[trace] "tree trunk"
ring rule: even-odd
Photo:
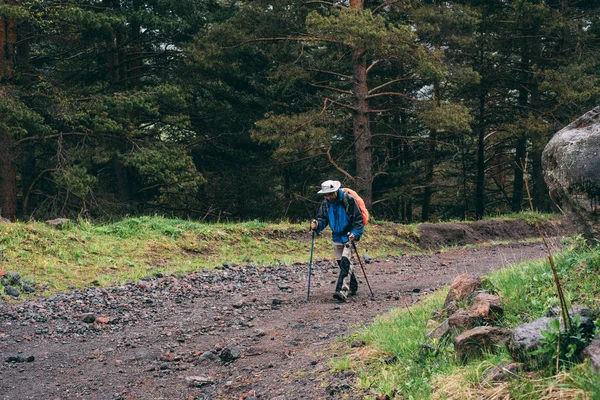
[[[523,171],[522,169],[524,165],[526,154],[526,143],[527,139],[525,135],[522,135],[517,141],[515,148],[515,160],[513,189],[513,193],[511,210],[514,212],[518,212],[522,210],[522,203],[524,192]]]
[[[531,154],[531,163],[532,199],[535,210],[541,212],[548,212],[552,210],[550,203],[549,190],[544,180],[541,159],[543,148],[536,148]]]
[[[6,17],[0,17],[0,81],[6,78],[12,77],[14,71],[15,55],[15,48],[17,40],[17,25],[16,20]],[[11,1],[7,1],[8,4],[15,4]],[[0,96],[2,93],[0,87]]]
[[[435,130],[431,130],[429,136],[429,140],[427,148],[428,152],[426,166],[426,172],[425,176],[423,198],[421,218],[422,222],[428,221],[430,214],[430,209],[432,193],[433,178],[434,174],[435,160],[437,133]]]
[[[110,37],[106,39],[105,43],[106,49],[106,61],[108,81],[112,84],[116,84],[119,80],[119,72],[118,57],[116,45],[116,38],[114,32],[111,32]],[[110,9],[114,8],[113,0],[103,0],[102,4],[105,8]]]
[[[469,210],[470,204],[469,206],[468,185],[468,178],[467,155],[467,145],[463,139],[461,152],[462,172],[462,185],[463,195],[464,209],[462,215],[462,219],[465,220],[468,218]]]
[[[115,191],[115,196],[120,202],[125,203],[130,203],[133,196],[131,190],[131,186],[128,172],[128,168],[124,166],[122,162],[118,156],[114,156],[112,161],[115,173],[116,184]]]
[[[6,130],[1,130],[0,133],[0,216],[7,218],[13,221],[17,218],[17,169],[14,162],[16,150],[14,139],[10,136]]]
[[[482,86],[479,98],[479,112],[477,126],[478,143],[477,148],[477,170],[476,183],[475,206],[476,219],[481,219],[485,214],[485,144],[484,140],[485,128],[485,120],[484,116],[485,110],[486,94],[484,89]]]
[[[527,139],[527,132],[522,132],[516,143],[515,150],[515,157],[513,191],[513,195],[511,208],[513,212],[518,212],[522,210],[522,203],[524,192],[524,183],[523,181],[524,173],[523,169],[525,164]],[[530,82],[529,78],[530,60],[530,43],[529,43],[531,32],[528,31],[523,33],[521,40],[521,57],[520,68],[518,105],[520,109],[520,113],[522,118],[526,117],[527,113],[527,107],[529,100],[529,90]]]
[[[21,184],[22,208],[21,214],[24,219],[28,218],[29,210],[35,210],[37,203],[35,197],[32,197],[30,190],[36,181],[38,172],[36,168],[36,160],[35,156],[36,146],[35,142],[32,142],[27,145],[21,147],[22,154],[21,173]]]
[[[136,21],[131,24],[131,41],[133,44],[132,54],[129,54],[129,58],[127,66],[127,73],[130,90],[131,89],[139,87],[140,83],[141,70],[143,65],[141,56],[142,52],[142,48],[140,43],[142,34],[142,28],[137,20]],[[139,11],[141,7],[141,1],[137,0],[133,2],[133,7],[135,12]]]
[[[537,135],[532,137],[531,166],[532,200],[534,208],[538,211],[551,211],[549,192],[543,176],[543,171],[541,163],[542,152],[545,144],[545,138]],[[539,82],[533,73],[530,80],[531,84],[530,89],[531,106],[534,111],[539,112],[542,103],[541,94],[539,87]],[[536,29],[531,40],[531,64],[534,65],[538,64],[541,57],[541,40],[538,34],[539,29]]]
[[[369,92],[367,81],[367,57],[365,49],[354,49],[352,55],[352,61],[354,82],[353,87],[356,111],[353,116],[353,138],[354,136],[356,170],[355,174],[356,180],[356,189],[363,199],[368,209],[370,209],[372,204],[372,173],[371,136],[369,115],[370,109],[367,97]],[[361,10],[364,8],[364,0],[350,0],[350,9]]]
[[[353,64],[354,84],[354,93],[356,101],[356,110],[353,116],[353,132],[355,149],[356,165],[356,179],[357,191],[365,201],[366,206],[370,209],[372,204],[372,172],[371,165],[372,161],[371,148],[371,136],[369,116],[369,112],[367,76],[366,55],[364,50],[359,49],[353,51],[352,60]]]
[[[431,199],[433,191],[433,182],[436,159],[436,152],[437,132],[435,129],[431,129],[429,134],[428,151],[426,166],[425,182],[421,221],[428,221],[430,213]],[[434,87],[434,108],[438,108],[441,103],[440,83],[436,78],[433,85]]]
[[[16,157],[16,145],[13,138],[5,128],[0,131],[0,215],[11,220],[15,220],[17,216],[17,169],[14,162]],[[17,39],[17,25],[15,20],[5,17],[0,17],[0,82],[13,76],[15,57],[15,47]],[[0,96],[8,96],[5,92],[5,88],[2,84],[0,87]]]

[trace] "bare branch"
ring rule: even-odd
[[[490,137],[499,132],[498,130],[495,130],[486,135],[483,139],[485,141]]]
[[[393,0],[395,1],[390,1],[382,4],[375,8],[372,12],[372,14],[374,14],[378,12],[381,9],[385,7],[390,6],[396,3],[402,2],[404,0]]]
[[[224,48],[234,48],[239,47],[246,44],[255,42],[280,41],[285,41],[308,42],[323,42],[339,44],[345,44],[343,41],[324,38],[314,37],[273,37],[269,38],[258,38],[246,40],[236,45]]]
[[[380,92],[382,93],[372,94],[365,97],[368,99],[383,96],[397,96],[405,98],[412,101],[420,101],[417,99],[402,93],[398,92]]]
[[[353,95],[354,94],[350,91],[345,90],[332,87],[324,85],[320,85],[311,83],[308,84],[314,87],[325,89],[341,93],[349,95]]]
[[[58,170],[56,169],[46,169],[41,172],[32,182],[29,187],[23,202],[23,215],[26,215],[27,213],[29,199],[34,187],[40,179],[41,179],[43,175],[49,172],[54,172]]]
[[[382,60],[374,60],[371,64],[367,69],[366,71],[367,73],[368,74],[374,66],[375,66]]]
[[[342,168],[337,165],[330,153],[331,148],[330,147],[327,151],[327,155],[330,162],[334,167],[336,169],[345,176],[353,182],[354,186],[356,186],[356,179],[350,174]]]
[[[391,108],[387,109],[380,109],[368,110],[369,113],[380,113],[389,112],[395,109],[396,108]]]
[[[21,144],[25,142],[39,140],[43,140],[55,138],[67,135],[83,136],[85,137],[89,136],[89,134],[81,132],[65,132],[67,133],[62,133],[50,135],[42,136],[33,136],[22,138],[14,143],[18,145]]]
[[[306,68],[307,71],[317,72],[324,73],[336,76],[341,77],[345,79],[351,80],[353,79],[352,76],[347,75],[326,70],[322,70],[313,68]]]
[[[312,0],[304,2],[304,5],[313,4],[323,4],[342,9],[347,8],[339,4],[335,3],[321,0]]]
[[[379,176],[383,175],[387,175],[388,173],[384,171],[378,171],[380,172],[376,172],[373,176],[371,181],[375,181],[373,180]]]
[[[382,84],[370,90],[369,91],[368,93],[370,94],[375,92],[385,87],[397,82],[406,80],[410,80],[412,78],[403,78],[401,79],[395,79]]]
[[[350,109],[354,111],[357,111],[357,108],[348,104],[343,103],[332,99],[331,98],[327,98],[331,103]]]

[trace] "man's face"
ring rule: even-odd
[[[337,195],[337,190],[336,192],[328,193],[324,194],[325,199],[329,201],[329,202],[333,202],[335,199]]]

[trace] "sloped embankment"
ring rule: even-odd
[[[518,241],[530,238],[539,238],[539,233],[535,224],[522,220],[496,220],[494,221],[482,221],[463,223],[440,223],[436,224],[430,223],[421,224],[417,226],[418,235],[415,239],[415,244],[419,247],[426,250],[436,249],[446,246],[461,246],[492,241]],[[552,237],[573,234],[574,230],[568,220],[562,219],[540,221],[540,229],[545,237]]]

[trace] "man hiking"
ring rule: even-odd
[[[340,268],[340,272],[333,297],[340,301],[346,301],[348,295],[355,295],[358,288],[358,282],[355,276],[351,262],[352,256],[351,243],[359,241],[364,230],[364,224],[361,210],[353,197],[341,189],[341,185],[339,181],[328,180],[323,182],[318,193],[323,194],[325,198],[321,204],[316,219],[311,222],[311,229],[319,233],[329,225],[332,232],[333,249],[335,258]]]

